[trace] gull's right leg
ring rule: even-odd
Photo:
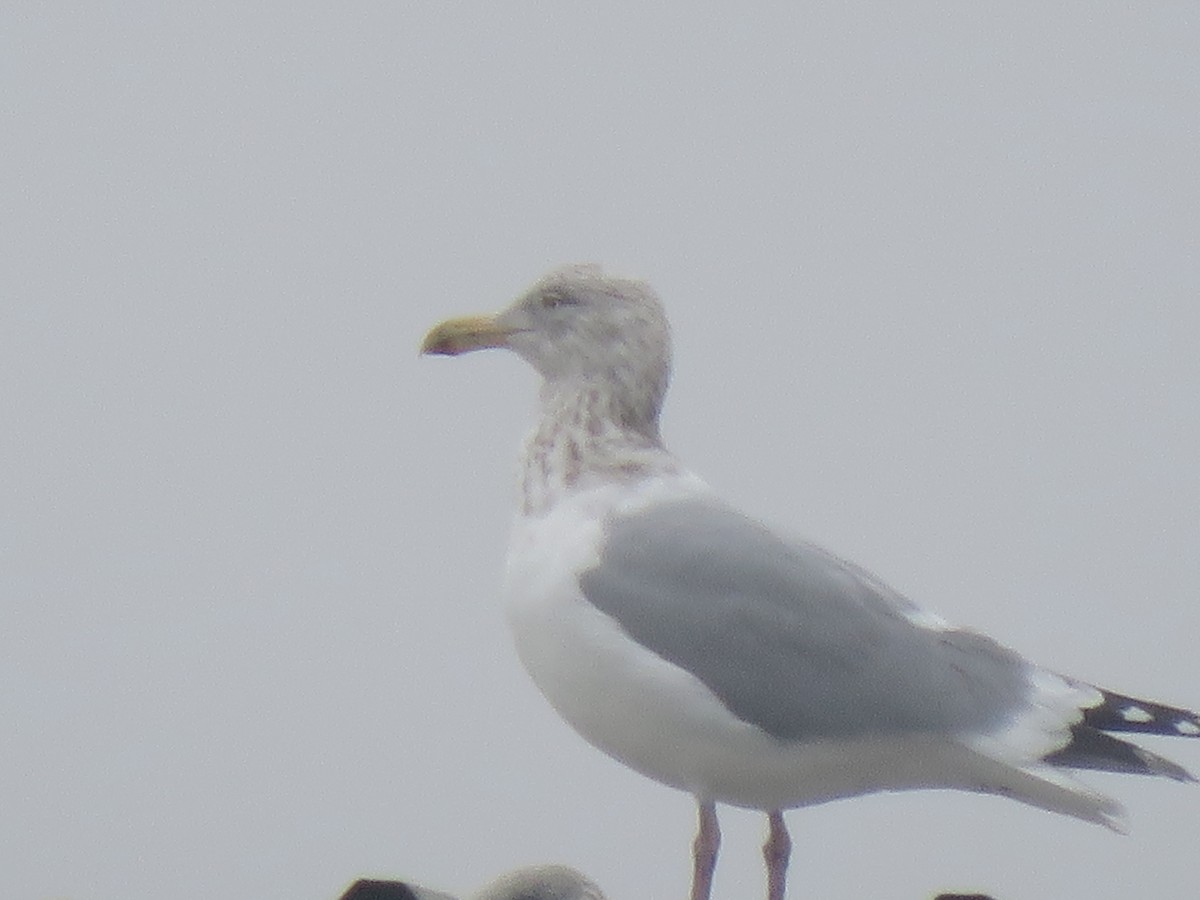
[[[781,810],[769,812],[769,836],[763,848],[763,853],[767,868],[768,900],[784,900],[786,889],[786,876],[792,845]]]

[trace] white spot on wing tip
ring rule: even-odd
[[[1120,709],[1120,716],[1126,721],[1132,723],[1145,723],[1153,720],[1153,715],[1141,707],[1134,705],[1130,705]]]
[[[1175,723],[1175,728],[1177,732],[1183,735],[1193,736],[1200,735],[1200,725],[1188,720],[1180,720]]]
[[[904,617],[915,626],[932,631],[943,632],[952,630],[953,626],[939,615],[916,607],[902,610]]]

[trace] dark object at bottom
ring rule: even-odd
[[[339,900],[419,900],[418,895],[404,882],[361,879],[350,886]]]

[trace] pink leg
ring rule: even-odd
[[[762,849],[767,871],[768,900],[785,900],[787,870],[792,846],[783,815],[779,810],[769,812],[769,835]]]
[[[721,836],[714,803],[698,799],[699,827],[693,846],[694,861],[691,900],[709,900],[711,892],[712,883]]]

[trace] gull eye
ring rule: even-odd
[[[558,291],[551,291],[542,295],[541,300],[541,305],[547,309],[553,309],[565,306],[572,305],[576,302],[574,297],[566,293]]]

